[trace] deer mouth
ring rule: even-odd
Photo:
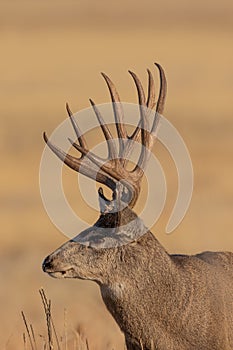
[[[72,268],[67,268],[67,269],[59,271],[46,271],[51,277],[58,278],[73,278],[74,276],[74,269]]]

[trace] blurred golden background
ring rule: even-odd
[[[193,163],[195,179],[193,198],[187,215],[176,231],[169,235],[165,234],[165,226],[175,199],[177,175],[174,166],[158,143],[154,150],[161,161],[167,177],[169,188],[167,205],[161,218],[152,230],[169,252],[184,253],[193,253],[205,250],[233,250],[232,214],[233,204],[233,105],[232,101],[233,79],[233,1],[158,1],[146,0],[142,2],[128,1],[109,2],[105,0],[101,1],[53,0],[39,2],[26,0],[11,1],[0,0],[0,42],[1,46],[0,83],[1,98],[0,109],[1,122],[0,137],[1,159],[1,186],[0,303],[1,316],[0,349],[23,349],[22,334],[25,329],[19,312],[23,309],[38,333],[43,333],[43,318],[38,290],[42,285],[52,300],[54,317],[59,333],[63,332],[63,309],[67,310],[68,328],[72,330],[80,329],[89,339],[91,349],[123,349],[123,338],[113,320],[103,306],[97,285],[85,281],[53,280],[43,273],[40,266],[44,258],[67,239],[51,223],[42,205],[39,187],[39,166],[44,144],[41,133],[45,130],[50,134],[56,126],[66,118],[65,101],[69,101],[73,110],[77,111],[88,106],[88,98],[92,97],[96,103],[110,102],[108,92],[99,72],[105,71],[115,83],[123,101],[136,103],[136,92],[128,73],[128,69],[135,71],[146,85],[146,67],[156,72],[152,62],[159,62],[165,69],[168,81],[168,97],[164,114],[181,133],[189,149]],[[73,189],[76,177],[72,171],[65,169],[66,190],[71,202],[94,223],[96,212],[89,215],[88,208]]]

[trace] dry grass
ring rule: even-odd
[[[23,334],[23,344],[25,350],[68,350],[90,350],[88,340],[82,336],[79,330],[72,330],[68,329],[67,322],[67,315],[65,310],[64,315],[64,323],[63,334],[59,335],[56,329],[55,322],[52,315],[52,304],[50,299],[48,299],[43,288],[42,287],[39,291],[43,307],[45,319],[45,334],[38,334],[36,333],[32,324],[28,322],[24,312],[21,312],[24,325],[25,325],[25,331]]]

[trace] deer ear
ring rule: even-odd
[[[100,212],[103,214],[105,214],[109,212],[113,209],[113,205],[112,201],[107,198],[104,194],[103,189],[102,187],[99,187],[98,192],[99,198],[99,202]]]
[[[117,201],[121,201],[128,205],[131,199],[131,195],[127,187],[123,185],[124,184],[119,181],[116,183],[116,187],[114,191],[113,192],[112,196],[112,200]]]
[[[113,192],[112,196],[112,200],[109,200],[104,194],[102,186],[98,189],[99,201],[100,212],[103,214],[112,213],[116,213],[121,211],[128,205],[129,193],[127,189],[122,183],[118,182],[114,191]]]

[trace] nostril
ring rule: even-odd
[[[42,268],[44,272],[48,272],[47,271],[52,269],[52,258],[51,260],[50,256],[47,256],[44,261],[42,265]]]

